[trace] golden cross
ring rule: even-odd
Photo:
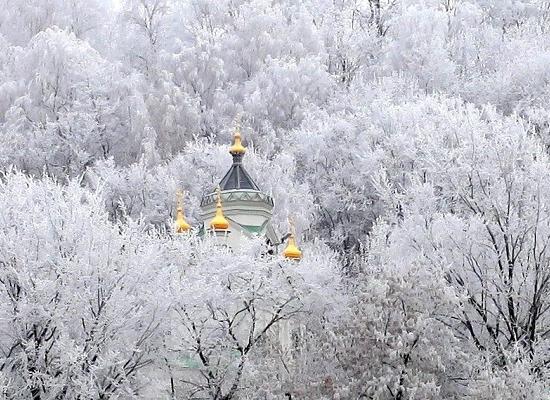
[[[234,121],[235,125],[235,130],[236,132],[240,132],[241,127],[241,123],[242,117],[241,113],[237,113],[237,114]]]
[[[216,189],[217,199],[218,206],[221,206],[221,189],[219,184]]]
[[[295,225],[293,220],[291,216],[289,216],[288,219],[288,223],[290,227],[290,232],[294,237],[295,235]]]

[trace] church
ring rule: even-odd
[[[297,247],[295,229],[290,220],[291,232],[281,238],[278,237],[271,221],[274,204],[273,198],[261,190],[244,168],[243,159],[247,149],[242,143],[242,136],[239,128],[236,128],[233,138],[233,145],[228,149],[233,159],[232,165],[220,182],[215,190],[203,196],[200,206],[201,210],[200,215],[201,223],[197,234],[201,236],[210,235],[214,236],[229,248],[236,249],[243,238],[260,237],[265,238],[267,244],[273,253],[281,244],[286,244],[282,254],[286,259],[295,260],[300,260],[302,256],[301,250]],[[175,227],[175,231],[180,234],[187,234],[193,231],[192,227],[187,222],[183,210],[183,203],[182,194],[178,192],[178,200]]]

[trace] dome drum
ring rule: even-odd
[[[267,194],[263,193],[259,191],[239,190],[231,190],[227,191],[221,191],[221,198],[224,204],[228,204],[232,202],[251,202],[264,203],[270,210],[273,208],[274,204],[273,198]],[[217,200],[217,196],[216,192],[213,192],[204,196],[201,201],[200,208],[206,207],[211,204],[215,204]]]

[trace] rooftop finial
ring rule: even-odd
[[[186,221],[183,209],[183,192],[179,189],[176,194],[177,209],[175,227],[176,233],[184,233],[190,230],[191,226]]]
[[[229,152],[233,155],[241,155],[245,153],[246,152],[246,148],[242,145],[241,128],[241,118],[240,114],[238,114],[235,120],[235,129],[233,137],[233,144],[230,148]]]
[[[290,229],[290,234],[288,238],[288,243],[286,247],[283,252],[283,256],[288,259],[297,260],[301,259],[302,254],[299,248],[297,247],[295,239],[295,228],[293,220],[289,217],[288,221]]]
[[[217,203],[217,207],[222,207],[221,198],[221,188],[219,184],[216,188],[216,195]]]
[[[221,196],[221,190],[219,184],[216,190],[217,198],[216,213],[214,217],[210,223],[210,227],[214,230],[218,231],[219,230],[227,230],[229,226],[229,223],[223,214]]]

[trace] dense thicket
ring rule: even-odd
[[[550,159],[550,2],[541,0],[67,0],[0,0],[0,299],[0,385],[6,399],[231,398],[428,399],[547,399],[550,385]],[[248,151],[245,160],[248,172],[275,198],[274,223],[284,233],[288,215],[295,219],[305,256],[299,265],[263,256],[262,244],[253,240],[236,253],[226,252],[208,241],[171,234],[176,189],[187,190],[189,222],[197,224],[199,199],[217,183],[232,161],[226,150],[237,114],[241,119]],[[290,347],[281,346],[276,336],[286,329],[296,339]]]

